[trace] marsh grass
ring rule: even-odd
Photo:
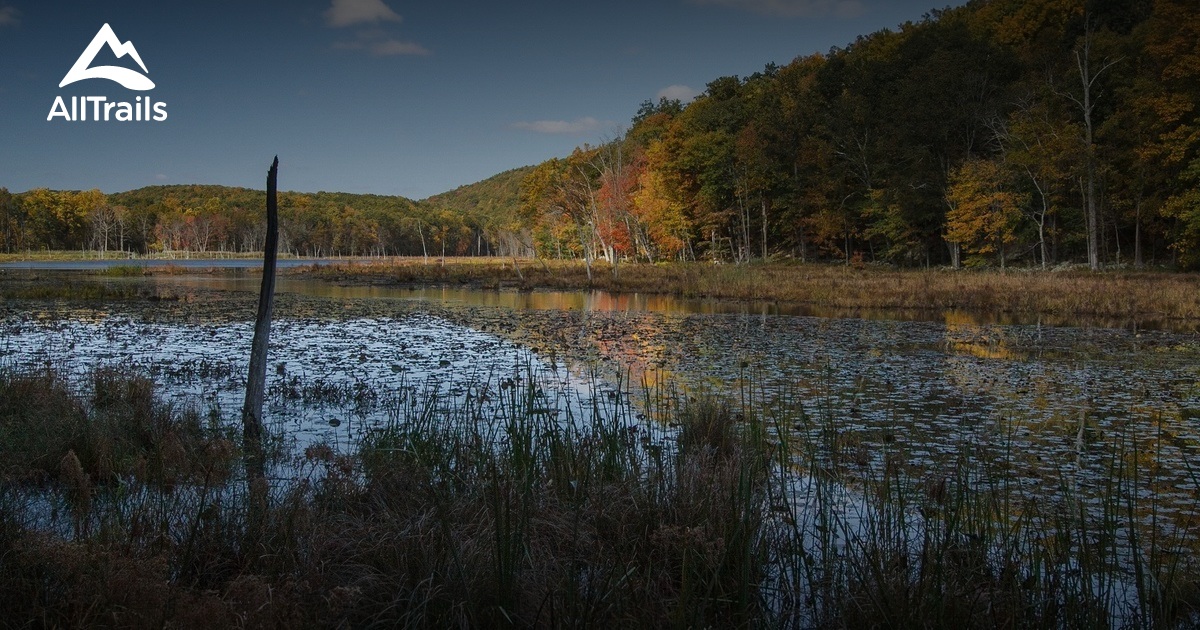
[[[52,479],[65,477],[64,471],[78,469],[92,484],[113,484],[128,476],[153,485],[167,485],[212,474],[206,467],[228,464],[212,458],[213,452],[232,449],[232,444],[215,428],[205,426],[195,409],[178,409],[157,399],[154,383],[146,376],[113,368],[97,368],[90,375],[86,392],[72,386],[53,368],[27,372],[0,371],[0,441],[5,445],[0,454],[0,469],[10,476]],[[223,471],[216,479],[224,479],[229,471]],[[63,462],[67,457],[74,462],[70,467]]]
[[[1200,275],[1177,273],[1120,271],[1097,273],[1080,270],[1043,271],[1027,270],[1004,271],[932,269],[906,270],[881,267],[862,268],[781,262],[738,265],[716,265],[708,263],[621,264],[614,268],[600,263],[590,283],[582,261],[520,260],[521,274],[517,274],[510,259],[451,259],[439,264],[426,264],[422,259],[404,259],[304,268],[290,271],[338,282],[397,284],[463,284],[485,288],[549,289],[566,290],[594,289],[625,293],[673,294],[687,297],[782,302],[831,309],[844,313],[868,310],[931,312],[957,311],[1005,316],[1044,316],[1066,320],[1082,317],[1129,321],[1200,320]]]
[[[1158,445],[1115,436],[1097,489],[1083,491],[1069,466],[1045,477],[1058,488],[1049,502],[1021,479],[1018,444],[1010,426],[985,441],[966,440],[943,466],[913,466],[900,440],[865,449],[831,403],[784,396],[767,405],[749,384],[735,400],[647,391],[642,407],[652,420],[642,423],[600,406],[555,406],[531,379],[499,391],[499,406],[482,405],[477,395],[446,399],[435,386],[377,393],[390,406],[390,422],[366,433],[353,453],[318,444],[308,447],[289,478],[274,480],[265,522],[249,528],[244,488],[218,474],[176,475],[174,484],[122,477],[125,462],[161,458],[171,450],[170,440],[126,437],[175,433],[183,451],[215,460],[212,439],[182,413],[157,404],[148,382],[108,372],[93,375],[91,389],[80,393],[51,372],[4,377],[5,429],[65,414],[73,428],[93,417],[96,431],[57,430],[58,439],[0,441],[7,476],[0,491],[0,607],[19,624],[34,626],[212,627],[447,626],[758,627],[1168,628],[1194,625],[1200,605],[1193,522],[1166,517],[1153,490]],[[102,479],[106,464],[119,481],[92,485],[88,503],[79,500],[80,479]],[[47,526],[44,512],[62,506],[61,521],[86,520],[88,528]],[[98,457],[105,450],[139,455]],[[68,453],[81,453],[76,471]]]
[[[103,269],[99,274],[108,277],[120,278],[129,277],[139,277],[147,274],[146,269],[138,265],[114,265]]]
[[[89,302],[127,302],[131,301],[168,302],[191,300],[189,294],[177,292],[171,288],[146,284],[125,278],[143,275],[139,268],[138,273],[128,276],[121,272],[113,275],[103,271],[103,276],[115,279],[94,281],[86,275],[77,275],[73,272],[60,272],[38,273],[7,276],[0,275],[0,304],[10,299],[15,302],[31,300],[75,300]]]
[[[797,449],[804,454],[790,461],[794,476],[777,478],[772,540],[779,557],[774,609],[784,611],[783,625],[798,627],[1027,627],[1072,628],[1123,627],[1154,628],[1193,627],[1200,619],[1195,506],[1168,520],[1152,474],[1165,462],[1162,441],[1135,443],[1132,431],[1115,435],[1094,454],[1101,462],[1093,489],[1083,490],[1081,470],[1070,465],[1040,472],[1040,484],[1031,484],[1011,423],[985,439],[965,438],[944,464],[914,466],[902,441],[886,441],[868,453],[837,420],[835,410],[783,402],[771,409],[793,409],[775,417],[775,431],[786,450]]]

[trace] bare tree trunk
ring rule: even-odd
[[[738,213],[742,219],[742,246],[738,247],[738,250],[736,254],[738,263],[749,263],[751,250],[750,239],[750,206],[745,204],[745,200],[739,193],[738,200]],[[730,250],[734,250],[731,245]]]
[[[1141,194],[1139,190],[1135,213],[1134,262],[1136,268],[1140,269],[1144,267],[1144,262],[1143,258],[1141,232],[1141,219],[1142,205]]]
[[[1084,117],[1086,170],[1086,187],[1085,191],[1088,259],[1089,267],[1093,270],[1099,270],[1099,244],[1100,230],[1095,188],[1096,166],[1093,123],[1092,115],[1095,103],[1092,97],[1092,90],[1096,80],[1107,69],[1118,63],[1121,59],[1109,61],[1093,74],[1090,57],[1093,31],[1090,21],[1085,25],[1085,32],[1082,53],[1077,49],[1075,54],[1082,90],[1081,98],[1070,97],[1080,108]]]
[[[262,414],[269,335],[273,304],[278,239],[277,186],[278,157],[276,157],[269,171],[267,181],[267,227],[261,287],[250,358],[245,402],[242,415],[246,471],[252,506],[265,500],[265,459],[262,446]]]
[[[582,231],[580,231],[580,240],[582,244],[589,289],[593,283],[592,258],[592,244],[588,242],[585,239]]]
[[[1090,38],[1090,27],[1085,37],[1083,56],[1076,52],[1076,59],[1082,85],[1082,99],[1079,104],[1083,112],[1085,128],[1086,184],[1085,194],[1088,263],[1090,268],[1096,271],[1099,267],[1098,243],[1099,233],[1097,211],[1095,199],[1095,177],[1093,124],[1091,115],[1093,107],[1091,100],[1091,88],[1093,80],[1089,76],[1090,67],[1089,63],[1091,36]]]
[[[760,203],[762,215],[762,257],[765,262],[768,257],[768,212],[767,205],[764,198],[760,195]]]
[[[1045,214],[1043,213],[1041,219],[1038,224],[1039,246],[1041,258],[1041,268],[1045,271],[1048,267],[1047,255],[1048,255],[1045,233]]]
[[[417,225],[422,247],[424,262],[425,265],[428,265],[428,258],[429,258],[426,246],[426,244],[421,227],[421,225],[418,221]]]
[[[1045,224],[1046,218],[1049,213],[1049,203],[1048,196],[1041,184],[1029,168],[1026,168],[1026,172],[1038,192],[1041,202],[1041,212],[1035,217],[1038,227],[1039,246],[1041,257],[1041,266],[1043,270],[1047,269],[1048,263],[1047,257],[1048,253],[1045,232]]]

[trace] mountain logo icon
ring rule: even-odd
[[[60,88],[78,81],[89,79],[107,79],[118,83],[127,89],[142,91],[154,89],[155,85],[147,76],[128,68],[107,65],[91,67],[91,64],[103,46],[107,45],[118,59],[128,54],[144,72],[149,73],[145,65],[131,41],[122,44],[109,24],[105,23],[59,84]]]

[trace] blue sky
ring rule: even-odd
[[[153,184],[206,183],[261,188],[271,157],[280,155],[280,187],[289,190],[396,194],[418,199],[510,169],[564,155],[581,143],[596,144],[619,135],[643,101],[666,93],[685,98],[719,76],[752,74],[771,61],[782,65],[797,57],[848,44],[858,35],[917,19],[937,4],[927,0],[613,0],[596,3],[529,1],[508,2],[377,0],[303,0],[284,2],[73,1],[0,0],[0,185],[16,192],[36,187],[121,191]],[[133,43],[156,86],[148,92],[135,92],[102,78],[57,87],[103,23],[109,23],[120,41]],[[167,104],[168,120],[159,122],[46,121],[56,98],[86,95],[131,102],[140,94]],[[127,56],[118,60],[105,48],[93,63],[137,67]]]

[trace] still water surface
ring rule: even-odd
[[[268,418],[300,446],[325,439],[348,448],[364,428],[394,420],[400,403],[436,389],[450,407],[465,400],[494,404],[502,391],[528,379],[537,381],[547,409],[579,419],[600,405],[623,422],[639,422],[643,392],[663,388],[687,397],[708,390],[731,396],[794,437],[815,442],[830,434],[868,469],[887,461],[905,466],[915,478],[943,476],[964,447],[1004,455],[996,464],[1010,482],[1051,498],[1067,483],[1086,496],[1100,496],[1113,456],[1131,456],[1153,468],[1143,491],[1163,504],[1155,516],[1190,523],[1198,516],[1200,481],[1190,462],[1200,461],[1200,339],[1195,332],[1100,326],[1053,326],[1037,322],[1004,322],[956,313],[922,314],[857,313],[856,317],[832,317],[780,306],[605,293],[484,291],[455,288],[344,287],[284,276],[277,287],[285,299],[272,333]],[[260,280],[247,277],[161,276],[106,281],[141,283],[186,296],[175,319],[115,303],[54,311],[41,303],[7,309],[0,337],[0,365],[26,368],[52,362],[80,376],[95,365],[117,364],[150,373],[181,401],[190,400],[226,422],[236,423],[244,382],[253,308],[214,321],[186,314],[215,295],[241,296],[251,305]],[[287,310],[287,300],[307,300],[305,309]]]

